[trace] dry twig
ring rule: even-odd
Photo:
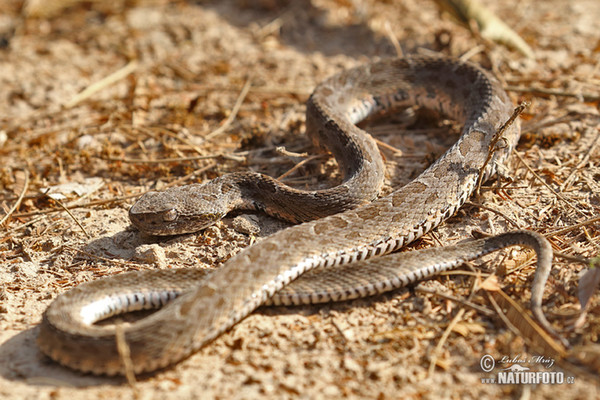
[[[78,104],[82,101],[90,97],[94,94],[126,77],[137,69],[139,63],[135,60],[131,60],[128,64],[97,82],[92,84],[72,98],[71,100],[64,104],[64,108],[71,108]]]
[[[106,160],[116,162],[130,163],[137,164],[154,164],[171,163],[203,160],[219,158],[223,158],[239,162],[245,161],[245,158],[230,154],[220,153],[215,154],[204,155],[185,157],[176,157],[172,158],[152,159],[128,158],[107,157]]]
[[[480,171],[475,188],[475,193],[476,197],[479,197],[482,182],[484,175],[485,170],[492,157],[494,153],[497,149],[498,142],[503,139],[503,135],[507,128],[511,126],[518,117],[530,103],[525,101],[515,108],[512,114],[506,122],[497,130],[489,144],[488,152],[487,157],[480,169]]]
[[[59,205],[73,220],[80,228],[86,237],[89,239],[91,238],[83,226],[78,220],[64,204],[60,201],[46,194],[47,197]]]
[[[576,98],[585,102],[596,102],[600,101],[600,95],[588,93],[583,93],[571,92],[560,89],[544,88],[528,87],[510,86],[506,86],[504,90],[520,93],[529,93],[535,95],[545,95],[561,97],[572,97]]]
[[[439,355],[450,334],[455,326],[462,318],[465,312],[465,308],[461,308],[452,320],[444,332],[433,352],[430,363],[428,371],[428,376],[431,377],[435,369]]]
[[[418,285],[415,289],[415,292],[427,293],[462,305],[466,307],[470,308],[486,316],[490,317],[494,315],[492,311],[484,307],[469,301],[453,296],[446,294]],[[464,272],[469,272],[467,271],[461,271]]]
[[[115,336],[117,347],[118,352],[124,367],[125,375],[129,385],[134,391],[134,398],[139,398],[138,389],[136,383],[135,372],[134,374],[133,363],[130,354],[130,349],[126,339],[124,330],[123,323],[116,323],[115,326]]]
[[[561,194],[557,192],[548,184],[528,165],[520,154],[514,149],[513,152],[519,160],[533,176],[554,194],[557,198],[565,203],[569,207],[578,213],[585,216],[583,212],[573,205]]]
[[[600,216],[596,217],[593,217],[579,223],[547,233],[546,236],[547,237],[557,236],[569,232],[578,228],[583,227],[594,224],[595,223],[600,222]]]
[[[571,181],[575,175],[576,172],[581,170],[585,164],[586,165],[589,162],[590,156],[596,149],[600,141],[600,127],[595,129],[599,131],[594,140],[586,152],[584,156],[574,169],[571,172],[560,186],[561,191],[563,191],[570,185]]]
[[[521,227],[517,222],[506,215],[502,212],[491,207],[478,203],[470,201],[468,201],[464,204],[476,207],[487,210],[496,214],[505,219],[508,223],[512,225],[517,229],[521,229]]]
[[[301,161],[294,165],[294,166],[284,173],[276,178],[277,180],[281,180],[287,177],[304,165],[310,162],[315,160],[324,158],[329,156],[325,155],[321,154],[322,155],[314,155],[307,158]]]
[[[0,225],[3,225],[14,212],[18,208],[22,201],[28,188],[29,180],[29,174],[27,170],[23,170],[24,176],[24,181],[22,189],[20,194],[16,201],[10,209],[6,214],[0,221]]]
[[[251,85],[251,81],[249,78],[245,83],[229,115],[223,124],[219,128],[203,137],[205,143],[206,142],[223,133],[227,130],[234,120],[244,100],[250,89]]]

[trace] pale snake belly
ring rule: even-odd
[[[326,147],[335,157],[342,171],[343,183],[327,190],[305,191],[290,188],[271,178],[255,173],[225,175],[203,185],[192,185],[146,194],[130,210],[131,220],[139,229],[151,234],[172,234],[196,231],[216,221],[234,208],[260,209],[274,215],[295,221],[310,221],[278,232],[245,249],[209,274],[192,270],[167,270],[127,273],[81,285],[58,297],[44,313],[37,342],[43,352],[63,365],[86,372],[112,375],[125,373],[117,348],[114,326],[93,325],[95,321],[120,313],[145,308],[162,308],[149,316],[124,326],[123,331],[135,373],[153,371],[183,359],[228,329],[264,303],[295,304],[343,300],[384,292],[432,275],[503,247],[519,244],[534,248],[538,255],[538,265],[532,291],[532,311],[545,329],[552,331],[541,310],[543,289],[551,268],[552,248],[542,236],[531,232],[521,231],[444,248],[437,248],[379,257],[400,248],[418,238],[455,213],[473,192],[480,173],[490,177],[516,144],[520,132],[518,121],[505,131],[503,148],[495,150],[491,161],[484,167],[494,133],[511,115],[513,108],[510,100],[495,78],[474,64],[435,56],[416,56],[377,62],[343,72],[319,84],[307,103],[307,131],[319,145]],[[372,137],[354,124],[379,111],[413,104],[435,110],[465,124],[462,135],[446,153],[414,180],[385,197],[372,201],[383,184],[384,163]]]

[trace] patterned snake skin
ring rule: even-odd
[[[93,325],[96,321],[124,312],[145,308],[162,308],[149,316],[124,326],[123,331],[135,373],[149,372],[170,365],[190,355],[268,301],[278,304],[294,304],[342,300],[380,293],[432,275],[503,247],[519,244],[534,248],[538,254],[538,266],[532,292],[532,310],[542,325],[552,331],[541,310],[543,289],[551,267],[552,251],[545,238],[532,232],[521,231],[451,247],[372,258],[392,252],[415,240],[455,213],[471,195],[489,152],[492,138],[497,130],[511,115],[513,106],[498,82],[484,70],[472,64],[442,57],[416,56],[378,62],[346,71],[327,80],[317,87],[307,103],[307,131],[319,145],[327,148],[335,156],[344,178],[340,186],[318,191],[301,191],[286,186],[271,178],[255,173],[238,173],[224,176],[202,185],[190,185],[144,195],[130,210],[131,221],[142,231],[158,235],[192,232],[211,224],[233,209],[257,209],[294,221],[310,221],[279,232],[240,252],[211,274],[187,270],[172,270],[128,273],[82,285],[58,297],[45,311],[37,343],[44,353],[65,366],[87,372],[112,375],[125,373],[117,348],[114,326]],[[381,156],[371,136],[354,125],[373,113],[413,104],[435,110],[465,124],[461,137],[445,154],[413,181],[389,195],[373,201],[383,183],[384,166]],[[494,152],[491,162],[485,167],[484,176],[490,176],[510,152],[518,139],[520,131],[517,121],[504,132],[506,146]]]

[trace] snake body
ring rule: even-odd
[[[338,162],[344,179],[340,185],[326,190],[305,192],[288,187],[271,178],[256,173],[227,175],[204,185],[192,185],[144,195],[131,209],[130,217],[135,226],[151,234],[172,234],[198,230],[235,208],[255,208],[295,221],[310,221],[281,231],[242,251],[205,277],[193,271],[178,270],[128,273],[82,285],[58,297],[44,313],[37,342],[41,350],[59,363],[82,371],[109,375],[125,373],[116,344],[114,327],[93,325],[95,321],[128,310],[163,307],[151,315],[124,327],[123,331],[135,373],[153,371],[183,359],[219,335],[269,300],[281,304],[332,301],[379,293],[431,275],[466,260],[509,245],[521,244],[533,247],[538,253],[538,268],[532,294],[532,308],[537,318],[550,330],[541,310],[542,291],[551,266],[552,250],[543,237],[529,232],[517,232],[448,249],[432,249],[412,259],[371,258],[389,253],[416,239],[456,212],[472,193],[480,173],[490,176],[511,151],[519,136],[518,122],[504,132],[506,146],[494,152],[491,162],[485,165],[492,139],[498,128],[511,116],[512,104],[496,79],[476,65],[442,57],[415,56],[377,62],[343,72],[325,81],[317,87],[307,103],[307,128],[316,142],[330,150]],[[384,165],[373,139],[354,124],[373,113],[408,104],[414,104],[435,110],[465,124],[460,138],[445,154],[413,181],[387,196],[365,204],[375,196],[382,184]],[[199,206],[208,210],[199,214]]]

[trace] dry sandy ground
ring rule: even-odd
[[[229,217],[202,233],[159,240],[141,235],[128,224],[127,210],[139,192],[177,182],[199,182],[225,173],[249,168],[279,177],[301,160],[274,150],[283,144],[289,152],[312,152],[303,132],[304,102],[316,83],[344,68],[394,54],[393,37],[406,54],[437,50],[451,56],[468,56],[503,78],[515,103],[528,98],[533,103],[524,116],[524,132],[517,152],[539,178],[513,156],[499,190],[491,181],[479,201],[503,214],[471,205],[414,246],[442,245],[469,238],[473,230],[496,233],[513,229],[511,222],[549,235],[556,250],[590,257],[599,253],[598,227],[591,223],[576,225],[598,215],[600,193],[598,96],[600,80],[600,7],[597,0],[571,0],[485,2],[532,46],[536,59],[528,59],[502,46],[487,44],[440,12],[433,1],[307,0],[237,0],[184,2],[83,2],[52,16],[23,18],[20,2],[0,1],[0,204],[5,215],[25,188],[23,203],[2,228],[0,240],[0,399],[116,399],[133,397],[135,393],[122,379],[86,376],[58,366],[40,354],[34,342],[42,312],[55,297],[77,284],[128,270],[175,267],[216,267],[240,249],[287,225],[259,214]],[[486,294],[472,289],[477,278],[467,269],[423,283],[427,289],[472,301],[490,311],[491,317],[440,296],[405,289],[374,298],[317,307],[262,308],[187,360],[154,375],[139,378],[136,388],[138,398],[394,398],[598,398],[598,384],[588,376],[566,372],[575,383],[559,385],[502,385],[482,383],[481,356],[526,358],[536,354],[496,316]],[[405,115],[374,122],[369,129],[399,152],[383,148],[388,164],[388,184],[395,187],[411,179],[455,140],[456,127],[426,115],[407,128]],[[600,297],[594,295],[586,321],[574,328],[579,312],[577,288],[580,265],[557,260],[544,301],[550,321],[574,344],[592,344],[598,339]],[[498,273],[502,290],[526,307],[534,269],[531,253],[511,250],[477,263],[485,274]],[[285,180],[299,187],[316,187],[336,183],[335,163],[321,159],[308,163]],[[135,60],[130,74],[80,100],[76,95]],[[205,142],[204,137],[225,123],[246,81],[252,85],[237,114],[222,133]],[[74,207],[71,216],[42,193],[48,188],[64,195],[61,202]],[[444,336],[450,322],[464,309],[458,324]],[[531,88],[553,89],[558,95],[531,92]],[[528,361],[524,366],[544,371],[544,365]],[[162,164],[138,161],[178,158]],[[23,170],[30,175],[26,188]]]

